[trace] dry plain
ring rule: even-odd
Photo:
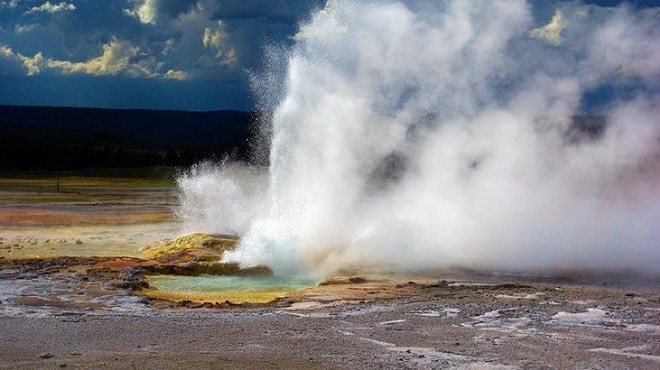
[[[537,271],[508,271],[455,267],[421,271],[345,269],[300,289],[293,289],[265,303],[241,302],[241,298],[222,300],[222,294],[211,299],[156,299],[143,284],[156,272],[182,272],[202,279],[206,274],[192,274],[189,260],[183,270],[145,257],[141,249],[162,239],[179,237],[179,227],[173,213],[177,202],[173,180],[152,176],[6,176],[0,180],[0,368],[195,368],[486,368],[658,368],[660,364],[660,280],[657,274],[642,274],[631,271],[595,271],[564,269]],[[131,277],[136,267],[148,276]]]

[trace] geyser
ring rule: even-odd
[[[290,51],[271,51],[269,69],[254,78],[263,109],[274,109],[268,122],[270,165],[268,173],[229,162],[216,167],[200,166],[179,181],[182,203],[181,214],[188,231],[236,233],[243,238],[239,248],[224,257],[247,265],[268,264],[279,274],[322,273],[347,265],[426,267],[453,264],[521,268],[562,266],[638,268],[657,272],[660,265],[660,114],[660,10],[628,7],[603,8],[578,2],[472,1],[459,0],[434,2],[331,1],[301,26]]]

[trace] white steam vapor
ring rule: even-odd
[[[225,161],[219,164],[204,162],[194,166],[189,172],[177,178],[177,186],[184,191],[179,192],[180,207],[177,211],[179,218],[183,220],[183,231],[187,233],[202,231],[211,232],[218,232],[233,235],[241,235],[248,231],[253,219],[264,214],[267,209],[267,201],[265,197],[267,186],[267,175],[258,169],[250,168],[242,163]]]
[[[270,167],[263,177],[255,170],[228,163],[213,169],[197,168],[180,180],[183,218],[188,231],[236,232],[243,238],[239,248],[225,258],[247,265],[266,263],[278,273],[324,273],[345,265],[425,267],[455,264],[500,267],[549,267],[556,266],[623,267],[657,271],[660,264],[660,89],[660,10],[637,10],[631,7],[603,8],[575,3],[560,3],[562,19],[551,42],[529,32],[540,27],[534,24],[530,5],[523,0],[457,1],[433,2],[332,1],[301,27],[283,70],[264,73],[272,83],[264,94],[262,104],[276,106],[270,123]],[[600,89],[622,92],[597,108],[607,117],[605,125],[574,124],[586,95]]]

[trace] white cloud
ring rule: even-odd
[[[180,80],[180,81],[189,79],[191,77],[190,76],[188,72],[177,70],[171,69],[166,72],[166,73],[164,77],[169,79]]]
[[[27,75],[35,75],[41,72],[41,67],[43,63],[43,57],[40,52],[36,54],[31,58],[27,57],[21,57],[21,61],[24,67],[27,71]]]
[[[14,26],[14,32],[18,34],[31,32],[35,30],[40,26],[36,24],[28,24],[26,25],[18,24]]]
[[[190,8],[187,12],[181,13],[168,24],[169,30],[176,37],[167,41],[163,50],[174,63],[177,70],[186,65],[191,73],[191,77],[197,78],[202,77],[206,78],[226,75],[226,70],[238,64],[239,54],[234,47],[235,43],[230,33],[226,32],[224,22],[212,20],[212,10],[204,4],[200,3],[196,7]]]
[[[17,64],[23,69],[25,70],[26,75],[31,76],[35,75],[40,73],[42,69],[44,60],[42,54],[38,53],[31,57],[24,56],[23,54],[15,52],[10,48],[4,45],[0,45],[0,57],[4,58],[4,59]]]
[[[149,77],[151,72],[160,78],[177,78],[234,81],[242,80],[242,68],[258,69],[263,43],[279,39],[282,35],[295,30],[296,16],[311,6],[288,0],[269,1],[267,6],[251,2],[228,2],[216,0],[128,0],[116,1],[34,0],[0,0],[2,19],[0,23],[0,43],[12,47],[14,51],[30,56],[40,51],[44,55],[40,73],[72,74],[77,73]],[[113,37],[139,49],[138,55],[130,57],[130,63],[124,68],[117,64],[104,65],[102,45],[108,44]],[[20,63],[11,68],[12,73],[24,74],[26,68]],[[63,22],[60,17],[72,14],[76,17]],[[54,18],[51,12],[58,12]]]
[[[126,41],[115,39],[104,45],[101,56],[84,61],[73,61],[44,58],[41,52],[29,57],[17,52],[4,45],[0,45],[0,59],[8,62],[29,76],[40,74],[48,71],[63,74],[83,74],[97,76],[110,76],[121,75],[139,78],[161,78],[177,80],[190,80],[194,75],[189,71],[172,68],[166,68],[164,63],[158,61],[154,58],[140,52],[139,48],[132,45]],[[230,54],[229,58],[233,58]]]
[[[21,1],[22,0],[11,0],[9,1],[4,1],[0,2],[0,5],[2,5],[2,7],[16,8]]]
[[[222,63],[226,65],[233,65],[237,63],[238,61],[237,53],[236,53],[235,49],[231,49],[224,53],[218,55],[218,56],[223,58],[223,59]]]
[[[220,29],[213,30],[208,27],[204,29],[204,33],[202,38],[203,46],[208,47],[220,48],[221,45],[224,38],[224,35]]]
[[[101,56],[82,62],[75,62],[50,59],[47,63],[48,68],[57,69],[66,74],[77,73],[82,73],[99,76],[106,75],[116,75],[123,73],[135,76],[145,76],[149,77],[152,73],[140,65],[132,63],[130,60],[138,55],[139,48],[133,46],[126,41],[112,40],[110,43],[103,45],[103,52]]]
[[[546,25],[542,27],[534,29],[529,32],[530,37],[538,39],[543,40],[555,46],[560,46],[562,42],[562,38],[561,31],[566,27],[566,22],[563,14],[561,10],[557,9],[554,14],[550,22]]]
[[[124,14],[138,19],[141,23],[155,25],[157,20],[158,12],[157,8],[158,6],[158,0],[143,0],[139,1],[136,1],[136,6],[132,9],[124,9]]]
[[[40,12],[51,13],[51,14],[64,11],[72,11],[76,10],[76,6],[74,4],[65,2],[61,2],[57,4],[54,4],[47,0],[46,2],[39,6],[30,8],[29,10],[24,13],[28,13],[27,14]]]
[[[211,1],[199,1],[183,6],[183,2],[176,2],[161,0],[132,0],[133,8],[123,10],[124,14],[132,17],[144,24],[156,26],[148,29],[157,29],[159,33],[167,37],[158,44],[144,45],[144,50],[160,60],[163,64],[161,71],[163,77],[173,79],[190,79],[204,77],[226,75],[226,70],[238,64],[238,53],[230,34],[226,32],[224,22],[213,19],[213,13],[218,5]],[[173,11],[174,7],[180,10]]]

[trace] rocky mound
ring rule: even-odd
[[[164,239],[141,249],[146,259],[152,260],[156,260],[163,263],[174,264],[178,264],[190,262],[213,262],[221,260],[225,251],[235,249],[238,240],[235,237],[223,235],[215,235],[199,233],[196,233],[180,237],[176,239]]]
[[[272,275],[271,269],[266,266],[257,266],[245,268],[240,268],[239,264],[222,262],[222,258],[225,251],[232,250],[236,247],[238,239],[234,237],[225,235],[215,235],[199,233],[194,233],[177,238],[158,241],[142,249],[145,259],[156,262],[156,263],[141,267],[149,273],[176,275],[199,275],[203,274],[216,275],[236,275],[241,276]]]

